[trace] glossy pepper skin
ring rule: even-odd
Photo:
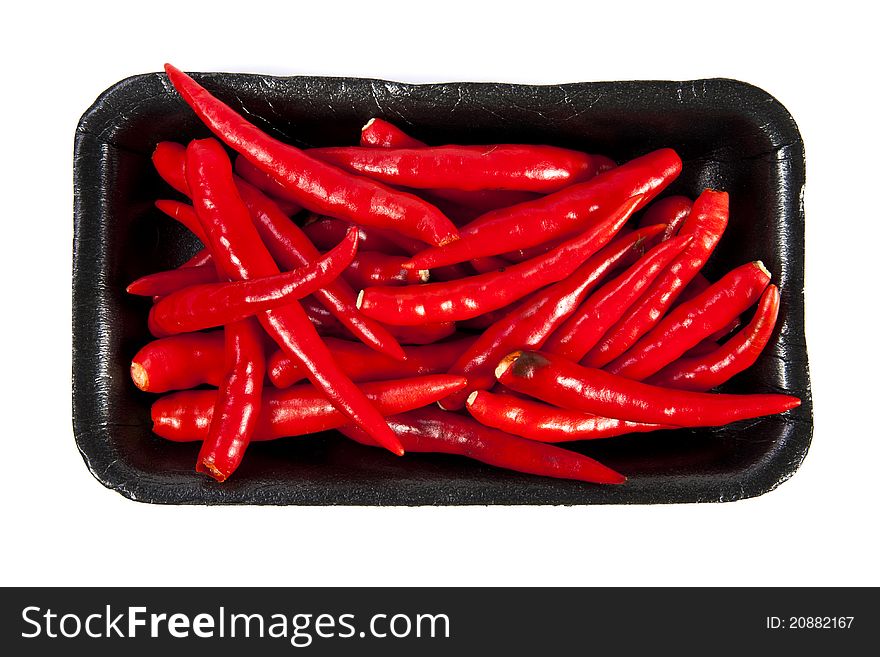
[[[693,201],[686,196],[674,195],[657,200],[647,208],[638,223],[639,227],[643,227],[651,225],[662,224],[666,226],[662,238],[665,241],[676,235],[689,215],[693,206]]]
[[[706,391],[718,386],[753,365],[772,336],[779,310],[779,291],[775,285],[769,285],[761,296],[756,313],[748,325],[721,346],[715,345],[715,348],[703,354],[680,358],[645,380],[652,385],[695,391]]]
[[[272,200],[282,211],[286,216],[291,217],[303,209],[294,199],[294,195],[272,177],[253,165],[244,156],[235,157],[234,169],[240,178],[260,191]]]
[[[207,242],[207,238],[192,208],[184,203],[177,201],[164,199],[160,199],[155,202],[155,207],[187,228],[204,244]],[[180,159],[174,164],[180,164],[179,173],[184,176],[184,171],[183,166],[186,159]],[[166,166],[170,160],[170,156],[162,160],[162,166]],[[185,195],[189,196],[188,188]]]
[[[636,231],[628,232],[625,226],[609,244],[604,247],[589,259],[598,262],[609,261],[610,266],[602,275],[601,279],[618,269],[633,264],[646,250],[646,245],[650,244],[662,232],[663,226],[650,226]],[[541,291],[538,291],[509,306],[499,309],[459,323],[458,326],[464,329],[484,331],[507,316],[511,311],[522,307]]]
[[[325,342],[344,372],[355,382],[387,380],[447,372],[454,361],[475,340],[470,336],[436,344],[405,347],[405,359],[397,360],[370,350],[357,343],[333,338],[325,338]],[[305,375],[297,363],[282,351],[277,351],[269,358],[268,373],[271,381],[277,388],[286,388],[302,379]]]
[[[529,474],[603,484],[623,484],[627,479],[617,472],[586,456],[550,445],[529,440],[484,426],[467,417],[433,408],[422,409],[389,417],[388,422],[408,451],[460,455],[492,466]],[[372,444],[367,436],[355,428],[347,427],[341,430],[349,438],[365,444]]]
[[[622,274],[602,287],[576,310],[542,347],[545,351],[561,355],[571,360],[578,361],[595,345],[609,327],[622,316],[640,295],[691,242],[693,236],[683,236],[660,243]]]
[[[690,245],[649,288],[621,319],[611,327],[602,339],[585,357],[581,362],[589,367],[603,367],[621,355],[659,322],[681,293],[702,268],[717,245],[728,223],[729,211],[729,198],[726,192],[706,190],[696,200],[692,210],[680,231],[680,235],[694,235],[694,240]]]
[[[362,128],[359,142],[361,146],[387,148],[416,148],[426,146],[425,142],[415,139],[396,126],[380,118],[376,117],[369,120]]]
[[[360,250],[365,251],[377,251],[392,255],[412,255],[424,249],[424,244],[393,231],[360,226]],[[350,224],[328,217],[313,216],[304,222],[303,231],[316,246],[323,249],[330,248],[340,240]],[[463,264],[459,264],[431,270],[430,279],[437,281],[453,280],[471,275],[474,271]]]
[[[182,264],[181,264],[179,268],[195,267],[203,266],[212,262],[212,257],[208,248],[203,248],[195,254],[188,260]]]
[[[358,300],[358,307],[368,316],[398,325],[418,325],[427,323],[468,319],[505,306],[546,285],[559,281],[568,276],[586,259],[610,241],[626,222],[641,200],[636,197],[615,208],[605,220],[545,255],[510,267],[503,271],[483,274],[456,281],[401,288],[387,287],[374,287],[363,290]]]
[[[305,234],[296,224],[280,215],[277,206],[255,188],[240,181],[236,183],[240,194],[249,210],[260,235],[266,243],[271,255],[282,268],[289,269],[305,265],[319,258],[320,253]],[[366,317],[356,309],[356,294],[343,278],[338,278],[315,292],[314,296],[357,338],[371,348],[395,358],[402,358],[402,350],[392,335],[377,322]],[[344,236],[333,244],[338,244]]]
[[[504,358],[496,369],[496,379],[510,389],[564,408],[635,422],[672,425],[682,427],[719,426],[740,420],[781,413],[799,406],[801,401],[794,397],[778,394],[729,395],[675,390],[653,386],[593,368],[587,368],[555,355],[538,352],[515,352]]]
[[[497,190],[548,193],[554,192],[574,183],[585,181],[595,176],[598,170],[598,161],[588,154],[551,146],[519,144],[495,144],[491,145],[471,145],[423,146],[412,148],[335,147],[310,149],[310,156],[353,173],[371,178],[387,184],[422,189],[452,189],[466,191]]]
[[[130,369],[132,380],[139,389],[145,392],[159,393],[190,388],[205,384],[218,386],[224,375],[224,335],[221,331],[177,335],[155,340],[142,347],[133,358]]]
[[[698,273],[685,288],[681,293],[675,303],[672,307],[674,308],[691,300],[713,285],[704,275]],[[740,318],[734,318],[732,321],[714,333],[710,338],[716,341],[720,340],[736,330],[741,324]]]
[[[508,191],[489,189],[482,189],[474,191],[464,191],[457,189],[432,189],[425,194],[431,202],[440,207],[449,203],[456,213],[469,220],[489,211],[514,205],[539,198],[538,194],[527,192]],[[413,138],[396,126],[379,118],[373,118],[362,128],[360,145],[366,147],[412,149],[427,147],[426,143]],[[597,165],[597,173],[615,166],[614,162],[602,156],[592,156]]]
[[[495,381],[494,369],[501,358],[515,349],[531,348],[538,349],[565,322],[608,272],[633,249],[637,248],[641,235],[632,234],[616,240],[589,259],[567,278],[533,294],[528,299],[492,324],[466,352],[462,354],[450,369],[451,373],[460,374],[467,377],[468,385],[465,389],[442,400],[439,405],[446,409],[457,409],[463,407],[466,399],[473,391],[491,388]]]
[[[485,426],[491,427],[535,441],[552,443],[609,438],[634,433],[639,433],[674,428],[658,424],[646,424],[604,417],[581,412],[558,408],[542,403],[507,394],[496,394],[483,390],[472,392],[467,401],[467,408],[472,417]]]
[[[235,177],[236,187],[251,214],[252,219],[274,260],[282,267],[288,270],[308,264],[320,257],[319,252],[300,228],[289,219],[274,201],[240,178]],[[316,297],[359,339],[372,348],[397,358],[403,357],[400,347],[387,330],[374,321],[363,316],[355,307],[356,297],[354,291],[343,280],[337,279],[315,293]],[[190,196],[186,180],[185,149],[181,145],[163,141],[155,151],[153,161],[160,176],[181,193]],[[159,201],[156,206],[185,225],[199,225],[192,207],[175,201]],[[348,224],[335,241],[324,248],[329,250],[344,238]],[[163,144],[162,157],[155,157]]]
[[[283,390],[268,388],[263,391],[261,413],[252,439],[258,441],[305,435],[338,428],[350,423],[348,418],[337,410],[328,398],[308,383]],[[214,390],[187,390],[166,395],[154,402],[151,412],[154,433],[164,438],[177,442],[203,441],[207,436],[217,395]],[[384,416],[429,405],[451,391],[459,388],[465,384],[463,378],[442,374],[396,380],[365,383],[359,389]]]
[[[284,273],[248,280],[209,283],[188,287],[167,295],[154,304],[150,311],[148,321],[153,335],[169,335],[200,330],[233,323],[262,311],[282,307],[291,301],[313,293],[341,275],[351,263],[357,251],[357,231],[352,229],[344,241],[324,256],[308,265]]]
[[[185,173],[185,167],[186,147],[182,144],[170,141],[162,141],[157,144],[152,156],[153,165],[162,179],[178,192],[188,197],[189,191]],[[300,206],[291,202],[283,195],[279,197],[272,197],[272,201],[276,204],[282,214],[289,218],[301,210]],[[253,169],[260,183],[267,185],[271,191],[285,191],[270,177],[257,170]],[[184,221],[185,217],[180,218],[176,217],[164,208],[160,207],[160,203],[176,203],[167,201],[160,201],[155,204],[172,217]],[[197,227],[192,227],[195,233]],[[258,183],[251,183],[258,187]],[[267,190],[262,190],[268,194]]]
[[[394,256],[375,251],[368,251],[364,250],[357,253],[348,267],[342,274],[347,283],[356,289],[379,285],[389,285],[393,286],[412,285],[428,282],[429,278],[429,271],[423,270],[403,269],[402,264],[408,260],[405,256]]]
[[[670,149],[663,149],[646,155],[599,175],[592,179],[538,199],[486,214],[462,228],[459,240],[443,247],[427,249],[413,257],[408,266],[418,269],[427,269],[471,260],[477,257],[500,254],[534,246],[581,231],[599,216],[608,213],[632,197],[641,196],[640,207],[646,204],[679,175],[682,164],[677,154]]]
[[[187,148],[186,175],[195,210],[208,238],[208,244],[218,268],[230,279],[243,280],[279,274],[278,268],[260,239],[247,208],[238,193],[233,177],[231,164],[221,145],[213,139],[191,142]],[[260,313],[259,320],[271,337],[292,356],[302,363],[312,383],[332,400],[337,408],[372,435],[377,442],[397,454],[402,454],[402,448],[380,414],[339,368],[299,304],[295,301],[283,307]]]
[[[484,256],[486,257],[476,258],[469,263],[474,269],[479,274],[506,269],[510,264],[508,261],[498,256]]]
[[[360,248],[363,250],[380,252],[392,255],[406,255],[419,249],[423,243],[403,236],[403,242],[399,243],[391,239],[390,231],[382,231],[372,227],[358,226],[360,233]],[[303,224],[302,231],[316,247],[323,250],[339,242],[340,237],[346,233],[351,224],[334,218],[310,215]]]
[[[605,368],[608,372],[638,380],[642,380],[657,372],[737,317],[756,302],[769,283],[770,274],[759,261],[736,268],[692,300],[674,309],[633,347]]]
[[[192,286],[196,286],[218,282],[216,270],[210,262],[202,265],[182,267],[176,269],[157,272],[142,277],[132,282],[126,289],[127,293],[139,296],[164,296]]]
[[[167,63],[165,70],[174,87],[207,126],[230,147],[240,153],[259,169],[271,176],[291,193],[292,197],[308,210],[353,222],[392,228],[433,245],[443,245],[458,238],[457,229],[439,210],[414,195],[397,191],[366,178],[351,175],[333,166],[322,163],[299,149],[276,140],[260,130],[212,95],[190,77]]]
[[[253,317],[225,326],[225,365],[226,373],[217,393],[208,432],[197,458],[196,471],[208,474],[219,482],[225,481],[238,467],[255,432],[261,411],[261,401],[265,371],[265,358],[259,325]]]
[[[416,326],[403,326],[383,325],[401,345],[428,345],[452,336],[456,330],[456,322],[441,322]],[[348,329],[344,326],[320,304],[315,301],[313,297],[306,297],[301,303],[310,320],[320,335],[351,340],[352,336]]]

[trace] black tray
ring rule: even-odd
[[[177,265],[196,248],[193,239],[152,207],[154,199],[173,195],[152,170],[149,156],[158,140],[187,140],[209,134],[171,88],[164,74],[147,74],[125,79],[104,92],[83,116],[77,128],[74,153],[73,418],[76,442],[90,471],[104,485],[137,501],[179,504],[239,504],[398,505],[655,503],[727,501],[761,495],[791,476],[805,457],[812,435],[811,399],[803,319],[804,219],[802,199],[805,171],[803,144],[794,121],[782,105],[762,90],[738,81],[580,83],[556,86],[461,83],[414,85],[363,79],[298,77],[288,78],[218,73],[197,75],[197,79],[270,132],[301,147],[354,143],[364,122],[377,115],[402,125],[420,139],[436,143],[534,142],[579,148],[625,159],[665,145],[677,149],[686,165],[670,192],[695,196],[706,186],[731,192],[731,224],[710,265],[710,274],[757,258],[766,262],[782,292],[777,337],[754,367],[725,386],[731,392],[783,392],[799,396],[804,404],[791,413],[709,430],[684,430],[641,435],[575,447],[630,476],[626,485],[605,487],[510,473],[452,456],[408,455],[402,459],[345,441],[335,434],[252,445],[236,476],[220,486],[193,471],[197,445],[168,443],[150,434],[149,409],[153,396],[138,391],[129,380],[129,359],[149,338],[146,327],[147,302],[124,294],[125,285],[140,275]]]

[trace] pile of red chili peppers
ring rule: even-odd
[[[196,468],[222,482],[238,468],[249,443],[336,429],[350,439],[401,455],[407,451],[457,454],[519,472],[598,483],[623,483],[626,477],[584,455],[552,444],[683,427],[710,426],[784,412],[799,405],[798,398],[777,394],[732,395],[708,392],[753,364],[773,336],[780,296],[761,262],[745,263],[713,282],[700,273],[728,226],[728,194],[707,189],[694,200],[677,195],[656,199],[681,172],[682,162],[673,149],[660,149],[619,165],[606,157],[556,147],[531,145],[429,146],[378,117],[364,125],[359,145],[301,150],[267,135],[178,69],[165,66],[171,84],[217,138],[158,144],[152,159],[159,174],[180,196],[155,205],[194,233],[205,247],[177,269],[147,275],[130,284],[128,292],[154,299],[147,323],[155,338],[132,359],[131,378],[142,391],[165,394],[152,407],[155,434],[172,441],[201,441]]]

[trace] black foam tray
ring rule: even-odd
[[[125,284],[146,273],[174,266],[195,250],[193,239],[153,208],[153,200],[171,194],[151,168],[150,153],[160,139],[184,141],[209,134],[170,86],[164,74],[146,74],[124,79],[103,93],[84,114],[76,130],[74,159],[73,350],[73,420],[76,442],[90,471],[102,484],[136,501],[174,504],[224,504],[383,505],[663,503],[728,501],[764,494],[792,475],[805,457],[812,435],[812,411],[803,318],[804,218],[802,199],[805,171],[803,144],[792,117],[776,99],[754,86],[731,80],[578,83],[555,86],[461,83],[413,85],[367,79],[263,76],[216,73],[194,77],[268,131],[301,147],[354,143],[362,125],[376,115],[400,124],[418,138],[435,143],[533,142],[558,145],[604,153],[621,160],[664,146],[675,147],[685,162],[684,171],[669,192],[695,196],[706,186],[731,192],[731,224],[710,265],[710,274],[757,258],[765,262],[781,289],[781,314],[776,338],[755,366],[724,386],[730,392],[782,392],[800,396],[805,403],[794,412],[719,428],[645,434],[575,447],[630,476],[625,486],[606,487],[509,473],[456,457],[413,454],[402,459],[343,440],[334,434],[253,445],[237,474],[221,486],[192,471],[198,446],[164,442],[150,433],[149,409],[152,398],[131,385],[128,372],[131,357],[148,339],[145,300],[125,295]]]

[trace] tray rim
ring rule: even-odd
[[[139,479],[134,487],[109,453],[96,453],[85,434],[91,429],[83,419],[83,411],[87,402],[76,385],[77,348],[89,330],[78,319],[82,288],[88,289],[88,279],[95,271],[83,266],[79,248],[85,222],[79,191],[87,183],[82,164],[95,155],[88,149],[101,144],[101,134],[112,124],[115,114],[107,115],[106,100],[120,94],[124,97],[144,81],[156,77],[167,92],[172,90],[164,73],[153,72],[128,76],[108,87],[83,114],[76,127],[74,145],[74,214],[72,311],[74,366],[73,389],[73,428],[77,448],[89,471],[104,486],[132,500],[146,503],[176,505],[311,505],[326,506],[345,505],[360,506],[487,505],[517,505],[534,504],[517,499],[511,501],[481,500],[451,501],[442,500],[383,500],[370,495],[335,501],[308,499],[289,494],[268,499],[255,498],[226,500],[217,497],[168,499],[163,497],[174,484]],[[806,173],[804,146],[799,130],[791,114],[775,97],[753,84],[732,78],[718,77],[682,81],[664,80],[631,80],[537,84],[453,81],[438,83],[408,83],[369,78],[300,75],[280,76],[245,73],[191,73],[209,84],[228,78],[258,78],[292,82],[306,80],[368,83],[406,88],[432,89],[446,87],[505,87],[509,89],[538,89],[568,87],[625,87],[651,89],[666,87],[682,89],[690,87],[696,99],[698,89],[706,90],[707,85],[737,92],[756,107],[762,107],[769,125],[773,124],[784,146],[793,146],[800,151],[800,157],[791,157],[790,174],[796,184],[797,208],[800,236],[803,241],[804,212],[803,195]],[[800,335],[804,345],[804,396],[800,413],[806,418],[792,418],[792,424],[801,425],[795,458],[787,460],[777,475],[768,479],[760,476],[778,457],[758,467],[747,468],[738,488],[720,496],[692,495],[674,495],[664,499],[609,501],[599,499],[540,501],[536,505],[649,504],[727,502],[756,497],[772,491],[795,474],[808,453],[813,434],[812,396],[806,335]],[[803,322],[803,304],[801,300],[798,319]]]

